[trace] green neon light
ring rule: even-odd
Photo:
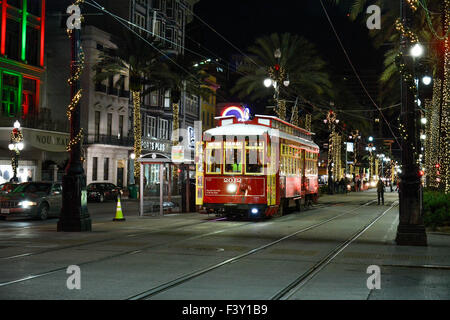
[[[27,26],[27,14],[28,16],[27,9],[27,0],[23,0],[22,19],[22,43],[21,54],[21,58],[24,62],[26,59],[26,46]]]

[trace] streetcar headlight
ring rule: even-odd
[[[234,193],[237,191],[237,187],[236,184],[228,184],[227,187],[227,191],[230,193]]]
[[[256,208],[252,208],[251,211],[252,214],[256,214],[260,211]]]

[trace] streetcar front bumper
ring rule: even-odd
[[[207,212],[219,214],[232,217],[234,216],[238,217],[255,218],[265,217],[266,215],[267,205],[259,204],[203,204]]]

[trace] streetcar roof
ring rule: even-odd
[[[241,123],[236,123],[213,128],[208,130],[204,132],[205,135],[214,136],[261,136],[267,134],[270,136],[277,136],[281,138],[295,141],[313,148],[319,149],[319,146],[312,141],[299,137],[265,126],[249,124]]]

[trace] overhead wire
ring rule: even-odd
[[[101,10],[108,14],[116,20],[122,25],[133,33],[146,43],[148,44],[154,49],[169,60],[175,65],[192,77],[196,81],[200,84],[202,84],[202,82],[201,81],[197,79],[197,77],[180,65],[161,50],[159,49],[137,32],[131,27],[126,24],[133,24],[127,20],[120,17],[112,13],[102,6],[98,4],[95,0],[85,0],[85,4],[86,3],[97,9]],[[224,97],[216,92],[216,93],[219,97],[224,98]],[[93,1],[95,3],[90,3],[89,1]],[[126,20],[124,21],[121,20]]]
[[[344,46],[339,36],[329,15],[324,5],[322,0],[319,0],[320,3],[322,7],[324,13],[342,49],[347,59],[347,60],[356,76],[362,88],[373,104],[380,113],[388,127],[390,131],[400,148],[402,148],[402,146],[398,140],[397,136],[395,134],[392,129],[390,124],[385,117],[383,113],[371,96],[368,91],[361,79]]]

